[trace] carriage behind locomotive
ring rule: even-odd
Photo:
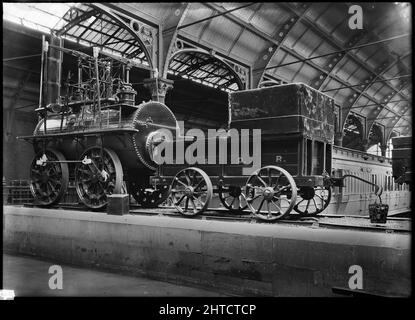
[[[229,117],[228,130],[235,130],[241,134],[244,129],[249,131],[249,145],[251,156],[254,151],[254,144],[259,143],[261,164],[255,172],[246,173],[251,165],[244,163],[236,164],[230,161],[232,157],[231,134],[226,135],[227,163],[206,164],[209,160],[189,166],[175,163],[164,164],[159,167],[156,175],[151,178],[153,185],[169,185],[172,204],[183,214],[192,216],[204,212],[209,205],[214,193],[217,193],[223,206],[232,213],[239,213],[248,208],[258,219],[272,221],[285,217],[293,210],[302,215],[315,215],[323,211],[330,202],[333,179],[329,178],[331,167],[332,148],[334,137],[334,104],[331,98],[303,84],[290,84],[279,86],[229,93]],[[254,140],[254,129],[261,129],[260,141]],[[218,147],[223,136],[216,139]],[[204,149],[208,149],[208,138]],[[241,138],[239,148],[243,148]]]

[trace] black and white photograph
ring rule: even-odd
[[[124,297],[145,299],[152,297],[148,319],[215,318],[259,319],[262,299],[285,297],[355,299],[362,297],[409,298],[412,292],[411,262],[412,64],[412,4],[406,2],[33,2],[3,2],[3,137],[2,284],[0,301],[33,298],[83,298]]]

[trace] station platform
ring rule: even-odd
[[[55,261],[43,260],[27,256],[3,254],[3,287],[7,289],[13,289],[16,297],[115,297],[151,297],[155,296],[160,297],[178,297],[182,296],[203,297],[222,297],[227,295],[218,292],[210,291],[199,288],[186,286],[154,280],[142,277],[124,275],[110,272],[87,268],[82,268],[65,264],[58,264],[62,269],[63,279],[62,284],[62,288],[52,289],[49,286],[49,280],[52,275],[48,273],[50,267],[57,264]]]
[[[121,216],[108,215],[103,212],[93,212],[74,210],[31,208],[20,206],[4,206],[4,249],[8,252],[27,255],[86,268],[98,268],[180,284],[200,287],[225,294],[249,296],[334,296],[333,288],[349,288],[350,266],[361,266],[363,273],[363,290],[377,295],[408,296],[411,292],[410,244],[411,240],[410,230],[401,230],[397,227],[386,229],[327,228],[315,223],[309,224],[284,223],[268,224],[243,221],[222,221],[206,219],[179,219],[165,215],[141,215],[133,213]]]

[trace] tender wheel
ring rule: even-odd
[[[219,186],[219,197],[221,202],[227,210],[228,209],[231,213],[239,213],[247,208],[247,203],[245,194],[240,186]]]
[[[48,162],[51,161],[65,161],[65,158],[62,153],[54,149],[46,149],[44,157],[43,151],[39,152],[34,158],[31,164],[30,171],[30,189],[36,204],[43,206],[51,206],[58,203],[65,194],[66,193],[69,181],[69,172],[67,163],[59,162]]]
[[[115,152],[104,147],[101,154],[101,147],[92,147],[84,151],[81,157],[82,163],[77,165],[75,169],[75,183],[77,192],[80,199],[86,206],[92,209],[103,209],[107,204],[107,196],[113,194],[122,193],[123,189],[123,172],[121,163]]]
[[[203,212],[208,206],[209,202],[212,197],[213,191],[212,184],[209,177],[203,170],[193,167],[192,167],[181,170],[175,177],[172,182],[170,189],[170,195],[174,206],[181,214],[189,216],[193,216]]]
[[[299,197],[302,199],[294,206],[294,210],[301,215],[310,216],[315,216],[322,212],[326,209],[330,202],[331,198],[331,190],[330,186],[318,186],[314,187],[300,187],[298,193]]]
[[[296,202],[297,188],[294,180],[290,174],[285,170],[276,166],[266,166],[253,173],[248,179],[246,185],[247,204],[254,216],[262,220],[271,221],[277,220],[282,218],[289,214]]]
[[[167,185],[159,186],[155,189],[151,187],[145,188],[140,186],[133,182],[130,185],[130,193],[138,204],[145,208],[156,208],[167,199],[168,195],[169,186]]]

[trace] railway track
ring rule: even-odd
[[[393,233],[398,233],[409,234],[411,231],[411,218],[400,218],[388,217],[388,224],[372,224],[368,217],[361,216],[333,215],[323,215],[315,217],[300,217],[296,214],[291,214],[288,219],[284,219],[278,220],[274,223],[298,226],[304,226],[314,228],[320,228],[344,230],[354,230],[378,232]],[[248,211],[241,214],[231,214],[225,209],[210,209],[203,214],[191,217],[190,219],[226,221],[261,224],[273,224],[268,222],[256,219]],[[130,205],[130,214],[148,216],[162,216],[176,218],[189,219],[189,218],[175,211],[175,208],[171,207],[156,208],[152,209],[143,208],[137,205]],[[48,209],[78,210],[76,211],[92,211],[84,206],[74,203],[63,203]],[[35,207],[35,204],[27,203],[24,207]]]

